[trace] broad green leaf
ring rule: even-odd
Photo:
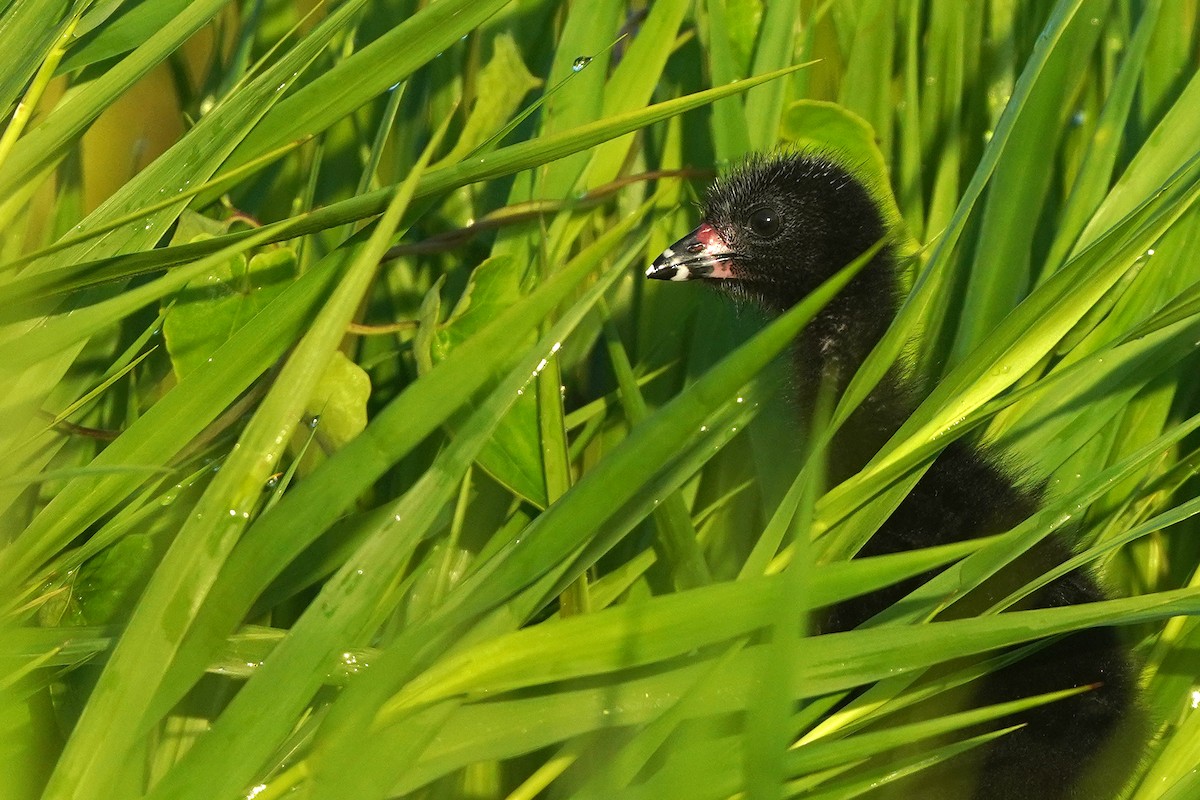
[[[39,612],[45,624],[65,625],[104,625],[119,619],[140,593],[160,554],[149,536],[139,535],[124,538],[78,569],[78,573],[72,573],[70,583],[61,599],[62,608],[56,608],[58,602],[45,607]],[[47,615],[55,616],[57,621],[51,624]]]
[[[474,270],[457,304],[447,319],[440,323],[427,315],[416,341],[416,358],[424,373],[447,357],[453,350],[489,324],[502,310],[515,304],[523,295],[522,285],[527,265],[516,263],[511,256],[501,255],[485,261]],[[480,452],[478,463],[502,484],[539,508],[545,508],[548,502],[537,443],[537,417],[536,392],[531,389],[523,392]],[[514,340],[509,344],[515,348],[528,347],[535,341],[532,332],[522,340]],[[449,426],[452,431],[461,427],[465,414],[451,419]]]
[[[316,428],[318,439],[330,449],[339,449],[359,435],[367,426],[367,407],[371,392],[370,376],[340,350],[333,353],[328,364],[320,376],[305,407],[305,414],[310,417],[309,425]]]
[[[870,190],[891,230],[901,238],[893,244],[902,255],[909,255],[917,250],[917,244],[905,230],[900,212],[890,188],[887,165],[876,138],[876,133],[865,119],[837,104],[819,101],[801,100],[787,106],[783,113],[781,133],[783,139],[798,148],[819,153],[829,153],[841,163],[849,165]]]
[[[296,254],[289,248],[278,248],[249,256],[238,254],[207,272],[192,279],[169,301],[163,325],[163,335],[177,376],[183,378],[209,359],[213,353],[252,317],[261,312],[297,276]]]
[[[140,417],[91,463],[101,469],[94,475],[77,478],[68,483],[31,523],[22,536],[0,553],[6,566],[4,578],[12,588],[29,578],[53,553],[70,542],[84,528],[115,507],[142,484],[145,477],[103,473],[103,468],[128,464],[166,464],[285,352],[302,332],[314,307],[338,276],[341,263],[331,263],[320,269],[311,269],[238,332],[192,374]],[[210,266],[201,261],[200,270]],[[213,261],[224,260],[219,253]]]
[[[443,159],[449,164],[456,163],[485,141],[508,121],[516,111],[522,99],[531,91],[542,85],[542,81],[530,74],[512,37],[506,34],[499,34],[492,41],[493,53],[487,65],[479,71],[475,103],[453,148]]]

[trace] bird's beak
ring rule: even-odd
[[[666,249],[645,272],[648,278],[661,280],[684,281],[702,278],[719,279],[733,278],[731,263],[737,255],[714,227],[705,221],[690,233]]]

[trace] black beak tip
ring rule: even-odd
[[[659,256],[646,271],[646,277],[650,279],[661,280],[672,280],[676,275],[678,271],[677,266],[673,264],[663,256]]]

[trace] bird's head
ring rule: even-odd
[[[703,220],[698,227],[664,251],[646,272],[648,278],[677,281],[702,279],[735,298],[748,300],[774,312],[786,310],[881,239],[886,229],[877,203],[864,186],[848,170],[820,154],[796,153],[755,158],[713,183],[702,207]],[[891,261],[890,251],[885,247],[876,258]]]

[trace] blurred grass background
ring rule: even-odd
[[[278,0],[8,0],[0,5],[0,222],[0,510],[0,738],[3,798],[422,797],[851,797],[874,792],[984,741],[1008,709],[967,709],[940,700],[995,666],[1002,649],[1090,625],[1122,625],[1141,662],[1153,736],[1133,777],[1096,776],[1113,798],[1188,798],[1200,795],[1196,513],[1200,146],[1197,3],[1193,0],[785,1],[348,0],[324,4]],[[755,149],[818,147],[855,166],[890,211],[914,287],[894,327],[832,416],[836,425],[897,356],[929,378],[930,397],[873,462],[839,487],[827,487],[779,387],[788,385],[778,355],[829,292],[771,324],[696,288],[645,283],[643,267],[697,220],[693,203],[713,175]],[[1050,494],[1044,511],[1009,533],[981,542],[847,563],[943,445],[958,435],[991,437]],[[926,624],[933,615],[1045,535],[1069,536],[1114,592],[1108,603]],[[867,631],[806,637],[806,611],[943,565],[947,569]]]

